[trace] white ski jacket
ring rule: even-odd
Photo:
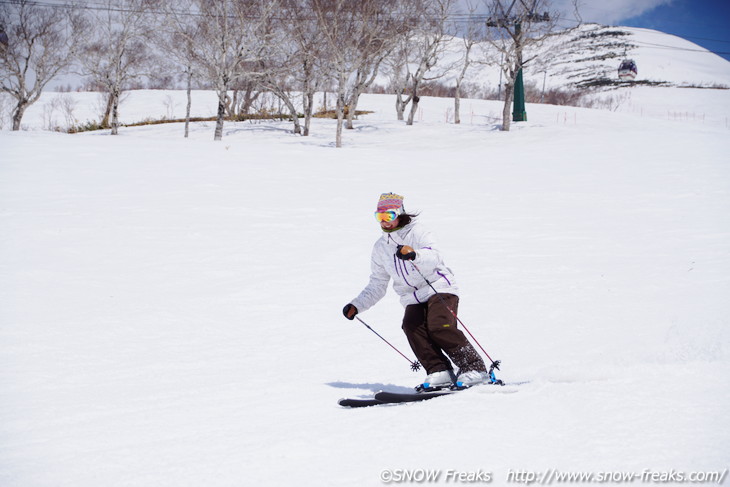
[[[402,228],[393,232],[383,234],[376,242],[372,250],[371,265],[371,273],[368,286],[351,302],[360,313],[370,308],[385,296],[390,279],[393,279],[393,289],[400,297],[400,302],[404,307],[413,304],[424,303],[435,293],[431,286],[441,293],[459,294],[452,271],[446,266],[435,244],[431,233],[423,229],[419,223],[414,221]],[[416,251],[416,258],[412,261],[401,260],[395,256],[397,245],[408,245]]]

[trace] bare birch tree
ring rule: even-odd
[[[376,9],[363,10],[361,21],[369,30],[369,34],[360,42],[356,44],[355,54],[359,57],[356,71],[352,74],[348,84],[346,128],[353,129],[353,120],[356,115],[357,108],[360,96],[371,86],[378,76],[381,66],[396,48],[399,34],[407,29],[408,14],[413,4],[411,0],[392,0],[381,3]]]
[[[307,60],[311,54],[301,52],[301,42],[306,42],[299,33],[298,29],[302,28],[306,29],[301,9],[302,3],[295,0],[287,2],[280,0],[277,6],[277,13],[266,26],[266,34],[268,38],[268,42],[262,44],[255,74],[247,78],[262,89],[268,91],[278,98],[288,110],[294,126],[293,132],[299,135],[303,134],[295,98],[300,94],[295,90],[301,87],[301,74],[300,69],[304,67],[306,77]],[[310,23],[314,23],[314,18],[309,14]],[[305,60],[302,67],[301,58]]]
[[[279,49],[285,48],[291,55],[291,65],[293,81],[301,90],[302,98],[302,109],[304,117],[303,136],[309,135],[314,108],[314,95],[323,85],[322,65],[321,61],[325,52],[325,41],[323,32],[319,30],[316,16],[312,14],[311,7],[306,1],[298,0],[279,0],[279,12],[277,16],[281,19],[279,29],[287,38],[289,42],[280,45]]]
[[[523,59],[523,53],[526,47],[538,44],[548,36],[553,28],[557,15],[547,12],[550,5],[549,0],[486,0],[488,11],[487,27],[490,31],[487,36],[489,43],[497,49],[502,55],[501,69],[505,78],[505,95],[502,118],[502,131],[509,131],[511,122],[510,107],[514,98],[515,83],[518,75],[523,67],[535,58]]]
[[[84,74],[90,75],[96,84],[104,88],[107,94],[107,107],[101,122],[101,126],[111,126],[111,135],[117,135],[119,127],[119,107],[122,93],[135,81],[142,79],[150,71],[155,54],[149,47],[152,28],[151,18],[148,13],[155,5],[154,0],[104,0],[101,7],[88,10],[87,14],[93,27],[82,48],[80,60]]]
[[[159,27],[155,35],[156,43],[171,59],[181,70],[186,88],[186,106],[184,128],[184,137],[188,138],[190,124],[192,101],[192,91],[193,79],[201,77],[194,47],[195,40],[201,35],[201,25],[197,21],[196,5],[195,0],[167,0],[163,5],[163,15],[158,19]]]
[[[408,67],[409,53],[410,29],[401,34],[390,56],[385,63],[388,65],[390,81],[389,89],[396,95],[395,104],[397,120],[403,121],[405,110],[411,100],[410,96],[406,96],[407,84],[410,73]]]
[[[247,76],[253,75],[246,68],[257,66],[261,43],[267,42],[266,24],[274,7],[272,2],[264,0],[197,0],[199,35],[193,41],[194,56],[205,77],[214,87],[218,96],[218,104],[214,140],[222,140],[224,122],[228,100],[228,91]]]
[[[483,29],[481,23],[476,21],[475,17],[475,13],[477,9],[477,4],[467,0],[465,7],[467,16],[462,25],[457,24],[454,30],[462,36],[464,49],[461,64],[461,68],[455,80],[454,109],[454,124],[460,124],[460,111],[462,83],[470,66],[474,63],[472,56],[472,51],[477,44],[483,37]]]
[[[312,10],[316,16],[319,29],[324,37],[329,55],[328,64],[336,88],[336,102],[335,111],[337,116],[336,147],[342,147],[342,132],[348,99],[348,90],[358,70],[365,70],[370,58],[361,54],[366,51],[376,54],[387,47],[381,31],[383,24],[376,21],[382,13],[387,11],[392,2],[388,0],[309,0]]]
[[[453,12],[455,0],[432,0],[428,2],[417,2],[418,7],[413,8],[399,39],[399,45],[394,49],[394,54],[389,61],[391,68],[391,86],[396,94],[396,111],[398,120],[403,120],[405,110],[409,103],[411,107],[406,124],[412,126],[420,101],[419,91],[425,81],[432,81],[443,76],[453,66],[440,66],[438,71],[432,72],[442,59],[447,47],[447,42],[453,38],[448,32],[448,21]]]
[[[262,56],[256,67],[255,72],[249,79],[261,88],[270,92],[280,100],[288,110],[294,126],[293,134],[302,135],[302,129],[296,104],[294,99],[295,94],[291,87],[296,84],[294,73],[295,54],[284,47],[294,47],[291,43],[281,42],[272,42],[269,46],[277,46],[273,49],[263,51]]]
[[[79,39],[83,36],[84,23],[79,15],[78,10],[71,6],[42,6],[37,3],[24,0],[0,3],[0,26],[2,26],[2,42],[0,46],[0,91],[10,94],[15,99],[15,106],[12,112],[12,130],[16,131],[20,129],[22,119],[26,109],[38,100],[45,86],[54,78],[69,68],[73,60]]]

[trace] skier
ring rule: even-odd
[[[489,378],[484,362],[462,331],[457,328],[456,314],[459,300],[458,289],[452,272],[444,263],[440,253],[434,243],[430,232],[426,231],[416,219],[416,215],[407,213],[403,205],[403,196],[392,193],[383,193],[379,199],[375,216],[384,233],[374,244],[371,259],[371,273],[369,282],[360,294],[343,308],[343,315],[352,321],[358,313],[363,312],[375,305],[386,293],[389,280],[393,279],[393,287],[405,309],[402,326],[413,352],[426,370],[427,375],[420,389],[448,387],[455,382],[468,386],[486,382]],[[457,374],[453,371],[452,363],[458,367]]]

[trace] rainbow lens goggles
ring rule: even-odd
[[[375,217],[378,222],[391,222],[397,219],[401,212],[394,210],[389,210],[382,212],[375,212]]]

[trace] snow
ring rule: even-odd
[[[223,141],[213,142],[213,123],[193,124],[190,140],[183,139],[181,123],[121,129],[117,138],[104,132],[68,135],[44,131],[42,104],[28,109],[24,132],[0,131],[0,484],[4,487],[382,485],[382,471],[491,472],[493,486],[515,481],[514,472],[720,472],[729,467],[730,344],[730,191],[728,91],[641,87],[621,112],[527,104],[528,120],[507,133],[496,130],[501,103],[465,99],[461,126],[447,123],[451,100],[423,97],[415,126],[396,122],[392,96],[367,94],[359,108],[373,111],[344,134],[344,148],[334,149],[334,120],[315,120],[311,138],[293,136],[289,122],[226,123]],[[365,397],[380,389],[407,390],[423,377],[361,324],[343,319],[341,309],[368,281],[370,248],[380,232],[371,215],[380,192],[404,193],[407,207],[435,232],[463,291],[459,316],[492,357],[503,361],[500,379],[525,385],[474,389],[423,403],[351,410],[337,406],[339,397]],[[402,310],[393,292],[361,318],[410,357],[400,326]],[[165,116],[168,96],[182,104],[181,92],[133,91],[121,107],[125,122]],[[705,117],[669,117],[666,111],[695,105],[700,98],[707,106]],[[198,91],[194,110],[213,110],[213,105]],[[77,93],[81,114],[92,95]]]
[[[604,72],[606,77],[616,80],[618,67],[623,59],[632,58],[638,66],[637,81],[664,82],[679,86],[723,86],[727,88],[730,81],[730,64],[727,60],[688,40],[652,29],[628,27],[610,27],[587,23],[574,29],[569,29],[546,42],[536,50],[543,55],[525,67],[525,82],[533,81],[541,87],[543,80],[543,72],[547,71],[547,86],[558,87],[582,79],[571,75],[583,72],[583,76]]]

